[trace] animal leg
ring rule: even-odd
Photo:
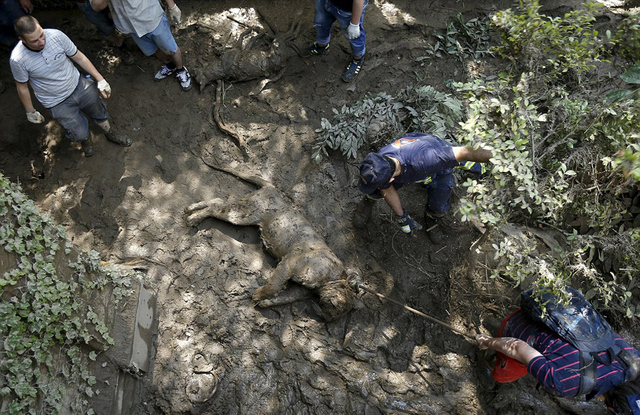
[[[265,284],[257,289],[252,296],[252,299],[259,304],[261,300],[271,299],[281,292],[290,278],[298,258],[295,256],[284,255],[286,256],[280,261],[271,275]]]
[[[190,205],[185,208],[185,212],[187,215],[186,221],[190,226],[194,226],[209,217],[214,216],[214,212],[218,210],[220,206],[224,204],[224,200],[217,198],[207,201],[203,201],[195,203]]]
[[[311,291],[303,286],[296,284],[294,284],[276,296],[275,297],[259,301],[256,305],[261,308],[265,308],[288,304],[310,297]]]

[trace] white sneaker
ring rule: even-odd
[[[165,65],[163,65],[159,71],[155,74],[154,79],[155,81],[159,81],[168,77],[172,75],[176,72],[177,69],[171,69],[169,68]]]
[[[189,91],[192,87],[192,83],[190,74],[186,66],[183,66],[183,70],[178,70],[176,73],[176,77],[180,82],[181,86],[184,91]]]

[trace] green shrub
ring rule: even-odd
[[[34,203],[24,195],[19,187],[0,174],[0,245],[8,252],[15,255],[16,263],[14,268],[0,276],[1,299],[0,304],[0,337],[3,341],[3,352],[0,356],[0,394],[10,414],[41,413],[53,414],[68,413],[69,409],[61,407],[65,389],[58,379],[62,376],[65,382],[88,396],[92,396],[96,381],[86,368],[86,359],[95,360],[96,352],[86,353],[84,346],[90,342],[99,342],[106,348],[113,343],[106,326],[88,304],[79,301],[79,291],[102,290],[108,283],[113,287],[116,297],[124,297],[129,286],[130,277],[121,275],[115,268],[101,264],[99,255],[94,251],[77,253],[67,241],[64,229],[55,225],[51,219],[40,214]],[[59,275],[60,263],[68,260],[72,275]],[[80,403],[73,413],[93,413],[86,404]],[[66,356],[66,363],[60,368],[54,362],[53,355]]]
[[[520,7],[515,10],[509,9],[497,13],[493,16],[492,23],[500,32],[503,44],[495,49],[498,54],[518,67],[520,71],[529,72],[556,78],[566,75],[579,79],[585,73],[590,71],[593,66],[593,61],[598,60],[604,44],[593,27],[595,13],[602,5],[593,1],[586,1],[580,9],[565,14],[563,18],[546,16],[539,13],[540,6],[538,0],[520,0]]]

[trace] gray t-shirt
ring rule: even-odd
[[[122,32],[126,34],[131,34],[135,33],[139,38],[151,32],[158,27],[162,16],[164,12],[158,0],[110,0],[109,5],[112,17],[117,28]]]
[[[16,81],[22,83],[29,82],[38,101],[46,108],[50,108],[63,101],[73,93],[79,81],[79,72],[69,57],[74,56],[78,50],[74,43],[61,31],[54,29],[44,29],[46,42],[44,48],[39,51],[33,51],[29,49],[20,41],[14,48],[10,57],[10,65],[13,76]]]

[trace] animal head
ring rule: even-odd
[[[355,301],[355,295],[346,280],[341,279],[339,280],[330,281],[320,287],[318,291],[320,298],[320,306],[324,319],[328,321],[335,320],[353,309]]]

